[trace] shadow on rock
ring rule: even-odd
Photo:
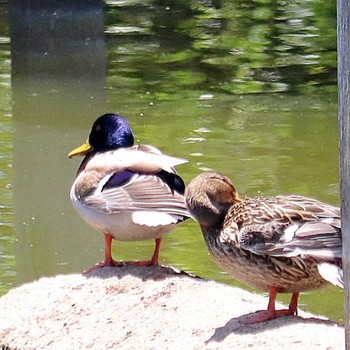
[[[232,334],[255,334],[263,332],[272,329],[276,329],[293,324],[301,323],[306,324],[324,324],[333,326],[338,325],[337,323],[329,320],[321,319],[313,317],[309,318],[303,318],[299,316],[286,316],[264,322],[253,324],[246,324],[249,323],[249,319],[256,315],[256,311],[252,313],[246,314],[232,319],[227,322],[224,326],[216,328],[214,334],[204,343],[207,344],[213,342],[221,342],[225,340],[225,338]]]
[[[169,277],[174,276],[184,276],[197,279],[202,279],[201,277],[193,275],[170,266],[124,266],[122,267],[107,267],[96,269],[88,273],[84,274],[87,278],[106,278],[117,277],[120,279],[126,276],[133,276],[142,280],[142,281],[151,280],[157,281],[158,280],[163,280]]]

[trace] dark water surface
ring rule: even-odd
[[[337,100],[336,79],[336,17],[334,1],[150,1],[85,1],[83,5],[78,1],[45,1],[35,6],[13,1],[11,6],[0,2],[0,295],[19,284],[41,277],[65,273],[79,272],[103,258],[103,237],[84,224],[72,209],[68,193],[80,160],[68,160],[67,152],[84,142],[95,118],[106,112],[117,112],[128,118],[132,126],[137,142],[155,145],[165,153],[189,159],[189,163],[177,168],[187,183],[202,170],[216,169],[231,177],[240,193],[253,196],[296,193],[317,198],[335,205],[339,204]],[[165,238],[159,261],[199,275],[232,284],[236,283],[215,265],[208,256],[200,231],[196,223],[187,221]],[[305,309],[338,320],[342,319],[343,294],[339,289],[331,287],[325,290],[302,294],[301,303]],[[113,252],[116,259],[144,259],[152,256],[153,242],[114,243]],[[289,295],[281,298],[288,302]]]

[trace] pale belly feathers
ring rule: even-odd
[[[153,211],[135,211],[137,212],[126,211],[109,214],[100,212],[81,203],[76,197],[73,190],[71,190],[70,197],[73,205],[82,219],[89,225],[96,230],[111,234],[114,239],[122,241],[133,241],[155,239],[169,233],[180,220],[179,216]]]

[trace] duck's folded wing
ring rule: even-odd
[[[340,258],[342,254],[342,246],[340,212],[338,208],[329,205],[316,200],[300,196],[293,195],[291,196],[279,196],[268,198],[256,199],[252,201],[248,200],[242,204],[243,210],[235,214],[235,221],[239,223],[236,233],[237,237],[236,239],[243,248],[257,254],[263,255],[293,257],[294,256],[312,256],[317,259],[329,261],[333,258]]]
[[[227,222],[224,232],[225,244],[234,244],[249,252],[266,257],[277,258],[293,258],[294,263],[298,264],[302,267],[306,258],[312,258],[317,264],[318,270],[322,277],[332,283],[341,287],[343,287],[341,222],[339,208],[333,207],[314,200],[298,196],[291,196],[287,197],[276,197],[255,202],[251,205],[243,202],[244,210],[238,206],[231,214],[234,218],[233,223]]]
[[[127,211],[135,213],[135,220],[142,221],[142,216],[146,222],[148,212],[149,218],[156,213],[164,213],[158,216],[159,221],[166,220],[177,222],[183,220],[189,216],[182,194],[173,189],[157,175],[147,175],[130,172],[122,179],[119,174],[118,180],[112,180],[89,196],[84,201],[84,205],[88,206],[106,214],[110,214]],[[172,176],[178,176],[173,173]],[[172,216],[171,220],[169,216]]]
[[[260,255],[281,256],[289,257],[298,256],[306,257],[311,256],[320,261],[329,261],[335,258],[341,258],[342,254],[342,244],[340,222],[340,218],[322,218],[316,221],[304,222],[296,222],[288,224],[264,224],[248,225],[241,229],[239,233],[239,242],[242,247],[255,253]]]

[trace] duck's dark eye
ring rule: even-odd
[[[95,130],[96,131],[100,131],[101,130],[101,126],[100,125],[96,125]]]

